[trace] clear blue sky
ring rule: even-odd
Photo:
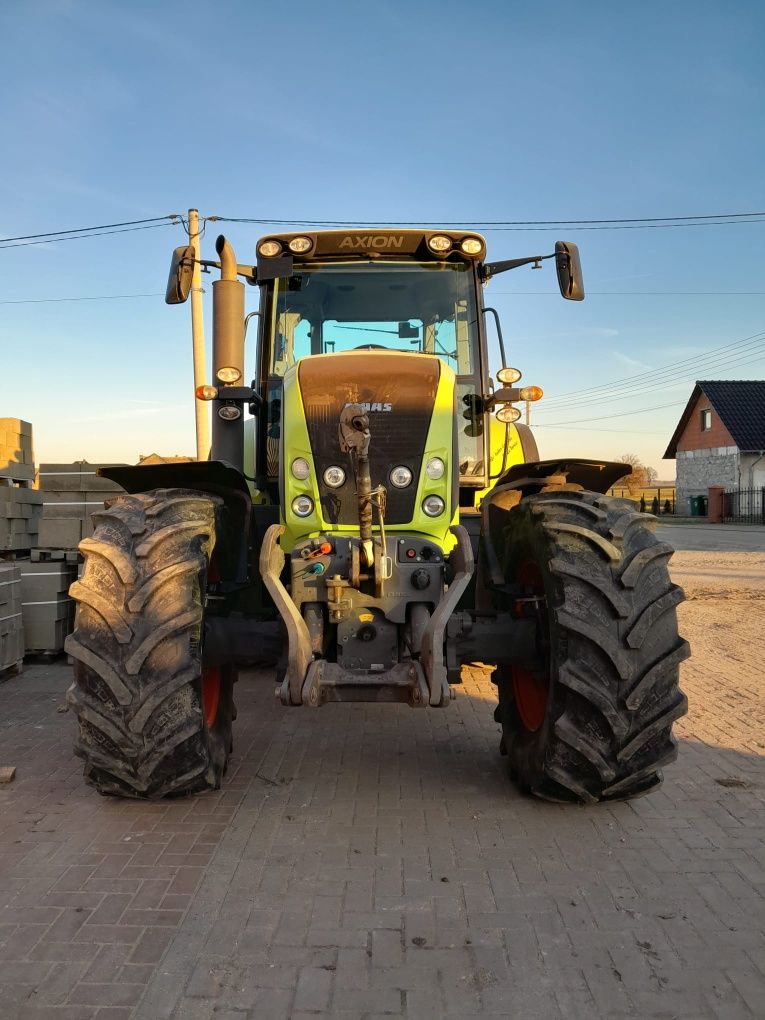
[[[3,156],[0,162],[0,235],[5,237],[162,215],[196,206],[206,215],[373,221],[489,221],[653,217],[764,210],[763,119],[765,7],[761,2],[527,3],[491,0],[476,6],[454,0],[260,3],[94,2],[87,0],[5,0],[0,11]],[[713,370],[688,367],[662,386],[607,402],[562,403],[561,395],[687,359],[765,330],[764,223],[654,230],[559,231],[580,245],[589,298],[579,305],[556,297],[554,270],[519,270],[495,279],[487,292],[502,314],[510,360],[547,394],[535,410],[541,452],[615,457],[629,449],[671,478],[674,464],[659,460],[695,378],[765,378],[765,359]],[[156,296],[106,301],[0,304],[0,413],[33,420],[39,460],[125,459],[155,450],[169,454],[194,451],[189,309],[162,303],[170,251],[184,240],[180,226],[0,251],[0,301],[133,294]],[[492,259],[551,251],[555,232],[487,232]],[[240,262],[253,259],[258,226],[228,225]],[[630,416],[623,412],[674,405]]]

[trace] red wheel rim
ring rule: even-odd
[[[221,681],[221,672],[220,667],[209,667],[202,670],[202,693],[203,711],[207,728],[211,730],[216,721],[220,699]]]
[[[537,731],[544,721],[547,708],[549,689],[548,679],[545,673],[533,672],[523,667],[515,666],[512,669],[512,683],[515,702],[524,727],[531,732]],[[545,594],[543,578],[538,563],[528,558],[520,564],[518,570],[518,580],[534,595],[542,598]]]
[[[540,728],[544,720],[546,712],[548,699],[548,686],[545,678],[535,674],[521,667],[513,666],[512,671],[512,681],[514,698],[522,723],[527,730],[534,732]]]

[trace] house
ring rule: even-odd
[[[722,486],[728,491],[765,488],[765,381],[697,381],[664,455],[665,459],[676,459],[676,503],[679,513],[686,512],[689,496],[706,495],[709,486]]]
[[[179,455],[169,456],[163,456],[156,453],[148,455],[139,454],[139,466],[145,466],[185,462],[189,462],[194,460],[194,458]]]

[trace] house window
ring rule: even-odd
[[[702,432],[711,430],[712,424],[712,413],[711,409],[702,409],[700,413],[700,426]]]

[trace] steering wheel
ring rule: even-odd
[[[384,345],[374,344],[368,344],[355,347],[353,350],[391,350]]]

